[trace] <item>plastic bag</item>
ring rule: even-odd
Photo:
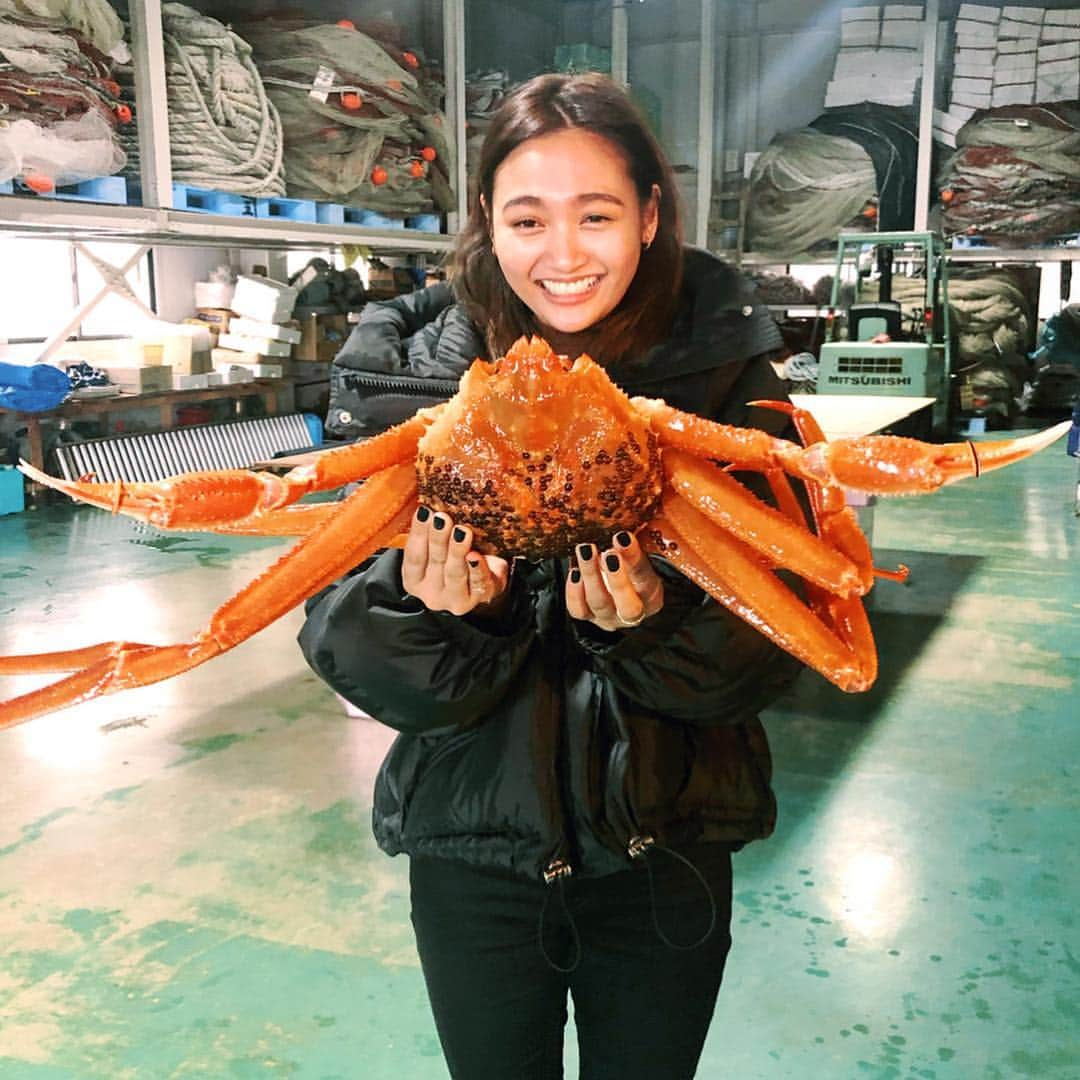
[[[126,161],[126,155],[116,141],[110,124],[96,112],[87,112],[78,119],[61,121],[49,129],[24,119],[15,121],[5,128],[0,128],[0,181],[33,176],[47,178],[55,187],[118,173]]]
[[[71,383],[66,373],[47,364],[22,365],[0,362],[0,407],[25,412],[41,412],[50,410],[61,404],[71,390]]]

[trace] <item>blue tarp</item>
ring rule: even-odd
[[[71,384],[66,373],[48,364],[22,365],[0,362],[0,408],[31,412],[47,411],[60,405],[70,392]]]

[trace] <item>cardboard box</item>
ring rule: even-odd
[[[292,355],[294,359],[311,362],[331,362],[343,346],[349,335],[350,329],[347,317],[343,315],[317,315],[313,314],[306,317],[301,324],[301,340],[293,349]]]
[[[241,275],[237,281],[230,309],[237,314],[259,322],[279,324],[289,320],[299,292],[296,288],[269,278],[259,276]]]
[[[196,315],[198,320],[208,325],[213,335],[229,331],[232,314],[231,310],[223,309],[197,308]]]
[[[172,390],[172,386],[173,368],[168,365],[159,365],[132,367],[106,366],[104,368],[111,383],[128,393],[151,393]]]

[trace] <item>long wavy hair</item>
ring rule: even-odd
[[[606,139],[622,156],[643,208],[656,187],[659,191],[658,227],[651,245],[643,249],[637,272],[622,300],[608,316],[579,335],[580,349],[605,364],[640,356],[669,333],[677,305],[682,279],[682,228],[678,193],[671,166],[643,117],[624,89],[605,76],[547,74],[535,77],[514,90],[496,112],[483,144],[467,221],[459,237],[450,268],[456,293],[481,331],[492,356],[502,355],[518,337],[541,332],[535,316],[507,284],[491,245],[491,226],[484,206],[491,208],[496,171],[509,154],[529,139],[569,129],[583,129]]]

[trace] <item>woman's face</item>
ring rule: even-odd
[[[652,241],[659,213],[657,192],[642,206],[620,151],[602,137],[580,129],[569,129],[529,139],[507,156],[495,172],[490,215],[493,249],[508,284],[537,317],[543,328],[565,334],[586,330],[613,311],[625,294],[637,270],[642,245]]]

